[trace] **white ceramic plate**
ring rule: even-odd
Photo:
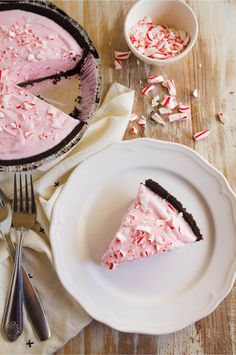
[[[117,143],[96,154],[78,167],[72,174],[65,186],[54,207],[50,233],[57,273],[66,289],[84,308],[92,317],[121,331],[155,334],[162,334],[176,331],[202,318],[212,312],[229,292],[233,285],[236,269],[236,198],[224,176],[194,151],[184,146],[173,143],[148,139],[138,139],[132,141]],[[123,213],[135,196],[140,182],[144,182],[148,177],[157,181],[177,197],[194,216],[204,236],[204,240],[180,249],[121,265],[116,271],[110,271],[99,265],[101,258],[118,227]]]

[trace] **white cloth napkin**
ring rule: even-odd
[[[31,327],[27,314],[24,312],[24,330],[20,338],[14,343],[7,342],[0,334],[0,354],[52,354],[71,338],[80,332],[92,320],[80,306],[67,292],[60,283],[54,270],[53,259],[50,246],[50,240],[53,236],[47,237],[48,233],[51,213],[54,203],[70,173],[78,164],[109,145],[122,139],[125,132],[134,101],[134,92],[120,84],[114,83],[110,88],[102,104],[94,116],[90,126],[81,140],[67,156],[54,163],[41,168],[34,174],[36,180],[34,185],[39,197],[38,219],[43,228],[38,227],[38,233],[32,232],[25,238],[24,247],[24,263],[27,270],[31,275],[45,309],[51,329],[52,335],[50,339],[44,342],[38,340]],[[10,279],[12,267],[4,241],[0,240],[0,313],[2,317]],[[12,182],[13,178],[11,174],[0,173],[0,186],[9,196],[12,192]]]

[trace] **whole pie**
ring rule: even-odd
[[[60,75],[65,75],[77,67],[83,56],[83,50],[73,36],[61,26],[51,19],[36,13],[15,9],[0,12],[0,124],[0,160],[15,160],[37,155],[53,147],[62,141],[79,124],[77,120],[45,102],[19,86],[24,86],[24,83],[31,83]]]

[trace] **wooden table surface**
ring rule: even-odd
[[[236,60],[236,37],[235,30],[236,8],[236,0],[226,0],[188,1],[198,17],[200,31],[198,40],[193,50],[180,62],[167,66],[153,68],[138,62],[133,55],[125,64],[125,70],[119,71],[113,69],[113,50],[127,50],[123,34],[123,26],[125,15],[135,2],[129,1],[82,1],[59,0],[54,2],[77,20],[85,28],[96,47],[101,57],[104,86],[104,94],[112,82],[116,81],[136,90],[134,112],[146,116],[149,109],[148,100],[144,100],[140,93],[150,72],[163,74],[176,81],[178,100],[184,102],[191,102],[192,120],[178,123],[165,127],[148,122],[144,136],[182,143],[195,149],[225,175],[236,192]],[[153,336],[121,333],[95,321],[58,351],[57,354],[205,354],[236,354],[236,286],[212,314],[200,321],[176,333],[163,336]],[[192,138],[193,133],[209,128],[212,132],[207,139],[195,143]],[[222,110],[228,115],[228,121],[224,126],[217,120],[216,113]],[[200,97],[196,99],[192,97],[191,93],[195,88],[199,89]],[[126,138],[133,138],[128,128]],[[201,63],[203,68],[198,68]]]

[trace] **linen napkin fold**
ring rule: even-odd
[[[35,172],[36,179],[34,185],[38,198],[38,220],[41,224],[36,227],[36,232],[31,231],[24,241],[24,264],[36,287],[46,312],[52,333],[51,338],[44,342],[40,342],[32,330],[28,316],[24,312],[24,330],[20,338],[14,343],[7,342],[1,334],[0,339],[0,354],[52,354],[71,338],[80,332],[92,320],[82,308],[67,292],[61,284],[55,272],[50,245],[50,240],[53,236],[48,236],[51,213],[55,202],[72,170],[81,162],[113,143],[122,139],[126,129],[134,100],[134,92],[118,83],[113,83],[110,88],[102,104],[94,116],[92,122],[80,142],[65,156],[52,164],[48,164]],[[10,281],[12,266],[10,262],[4,241],[0,239],[0,278],[1,282],[0,293],[0,314],[3,315],[4,308]],[[0,173],[0,187],[10,196],[12,192],[12,174]],[[7,228],[3,224],[2,228],[5,232]]]

